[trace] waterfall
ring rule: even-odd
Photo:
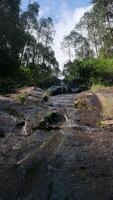
[[[66,84],[65,84],[63,80],[61,80],[61,85],[62,93],[63,95],[63,89],[65,88],[67,92],[68,95],[69,93],[68,88]]]

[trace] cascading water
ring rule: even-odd
[[[61,80],[61,85],[62,93],[63,95],[63,91],[65,88],[68,95],[69,93],[69,91],[67,85],[63,82],[65,81]]]
[[[66,121],[65,126],[65,128],[72,128],[77,127],[77,124],[74,122],[75,121],[70,118],[66,109],[64,109],[64,116]]]

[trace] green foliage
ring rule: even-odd
[[[21,50],[23,46],[23,40],[21,37],[22,34],[23,36],[23,31],[21,28],[19,16],[20,8],[20,0],[15,1],[3,0],[0,3],[0,76],[5,77],[11,76],[14,77],[19,68],[19,53]]]
[[[24,93],[18,94],[15,98],[15,100],[19,103],[25,104],[27,96],[28,96],[27,93],[23,92]]]
[[[113,59],[97,58],[99,59],[78,60],[76,60],[67,67],[64,72],[65,72],[64,74],[67,80],[68,79],[79,79],[83,80],[84,83],[90,85],[93,83],[102,83],[106,85],[108,85],[113,84]]]
[[[46,89],[54,85],[59,85],[60,83],[59,79],[55,76],[51,75],[50,77],[50,75],[46,77],[45,75],[45,78],[44,78],[41,80],[40,81],[38,84],[38,86],[42,88],[42,89]]]
[[[92,92],[95,92],[101,89],[105,89],[106,88],[105,84],[101,83],[96,83],[98,84],[93,83],[90,89]]]
[[[91,61],[90,62],[91,66],[93,66],[95,71],[94,73],[93,82],[98,83],[100,82],[105,84],[108,85],[113,84],[113,59],[99,58],[101,59],[94,59]]]
[[[89,64],[90,60],[75,60],[74,62],[69,65],[67,69],[65,69],[65,73],[64,74],[66,78],[67,79],[71,80],[76,79],[82,80],[82,82],[87,83],[89,84],[91,79],[92,79],[94,72],[94,67]]]
[[[38,65],[36,66],[30,65],[26,67],[21,67],[19,72],[15,80],[17,84],[18,82],[20,86],[30,86],[35,85],[42,88],[42,89],[46,89],[52,85],[56,85],[59,84],[59,80],[56,75],[55,76],[53,69],[52,71],[50,67],[46,68],[48,67],[45,65]]]
[[[32,86],[34,82],[33,79],[33,77],[31,69],[28,67],[21,67],[15,79],[17,83],[18,83],[22,86],[27,85],[28,86]]]
[[[65,36],[63,40],[63,48],[66,50],[69,57],[69,63],[68,63],[64,66],[64,70],[63,74],[64,74],[66,79],[73,79],[78,78],[83,79],[85,83],[90,82],[88,83],[95,82],[101,82],[105,84],[109,84],[112,83],[113,85],[113,22],[113,1],[109,0],[108,1],[104,0],[93,0],[91,2],[92,4],[92,8],[87,12],[85,12],[81,19],[79,21],[69,35]],[[75,61],[71,63],[71,59],[74,55]]]
[[[1,0],[0,3],[0,78],[10,78],[14,80],[15,84],[19,83],[21,85],[31,85],[35,84],[39,85],[39,83],[46,79],[59,74],[59,66],[57,61],[55,57],[54,51],[52,49],[51,45],[53,41],[54,32],[54,26],[51,17],[38,19],[39,11],[39,5],[37,2],[29,3],[26,10],[20,12],[20,0]]]

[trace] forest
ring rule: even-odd
[[[52,45],[55,32],[53,22],[50,17],[47,18],[39,17],[39,13],[40,7],[37,2],[29,3],[26,10],[22,11],[21,6],[21,1],[19,0],[13,1],[15,0],[1,0],[0,3],[0,61],[0,78],[7,80],[11,79],[24,84],[38,84],[42,79],[51,78],[58,75],[60,71],[59,69],[59,65],[55,57],[54,51],[52,49]]]
[[[82,82],[87,83],[90,85],[93,83],[98,84],[96,83],[101,83],[105,85],[109,85],[113,84],[113,1],[111,0],[105,1],[107,0],[93,0],[92,3],[92,9],[84,14],[82,18],[80,19],[79,23],[75,25],[75,27],[70,33],[70,34],[65,36],[62,43],[62,48],[66,51],[68,58],[69,62],[65,64],[63,72],[64,75],[67,80],[74,79],[80,79]],[[74,57],[74,62],[73,60]]]
[[[90,2],[92,6],[91,10],[85,13],[73,30],[71,31],[69,35],[65,35],[61,45],[62,51],[66,52],[68,58],[68,62],[64,64],[63,72],[60,71],[59,63],[55,57],[55,53],[52,48],[55,34],[55,30],[53,21],[51,17],[43,18],[45,17],[39,17],[40,5],[36,2],[32,3],[29,1],[28,5],[26,10],[22,10],[21,5],[21,0],[1,0],[0,3],[0,68],[0,76],[1,80],[11,80],[15,81],[19,83],[30,85],[40,85],[43,81],[48,80],[52,83],[62,74],[66,81],[75,79],[79,80],[85,84],[91,85],[93,83],[102,83],[106,85],[113,84],[113,4],[112,0],[93,0]]]

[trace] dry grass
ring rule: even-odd
[[[97,95],[100,101],[102,107],[102,111],[103,119],[106,120],[106,119],[109,120],[113,119],[113,87],[107,87],[102,84],[98,84],[96,85],[92,85],[91,90],[93,92]]]
[[[98,90],[107,88],[109,87],[107,87],[101,83],[97,84],[94,84],[92,85],[90,90],[93,92],[97,92]]]
[[[113,93],[109,94],[107,94],[107,95],[103,93],[104,94],[100,93],[97,93],[97,94],[102,106],[102,110],[103,118],[106,119],[113,119]]]

